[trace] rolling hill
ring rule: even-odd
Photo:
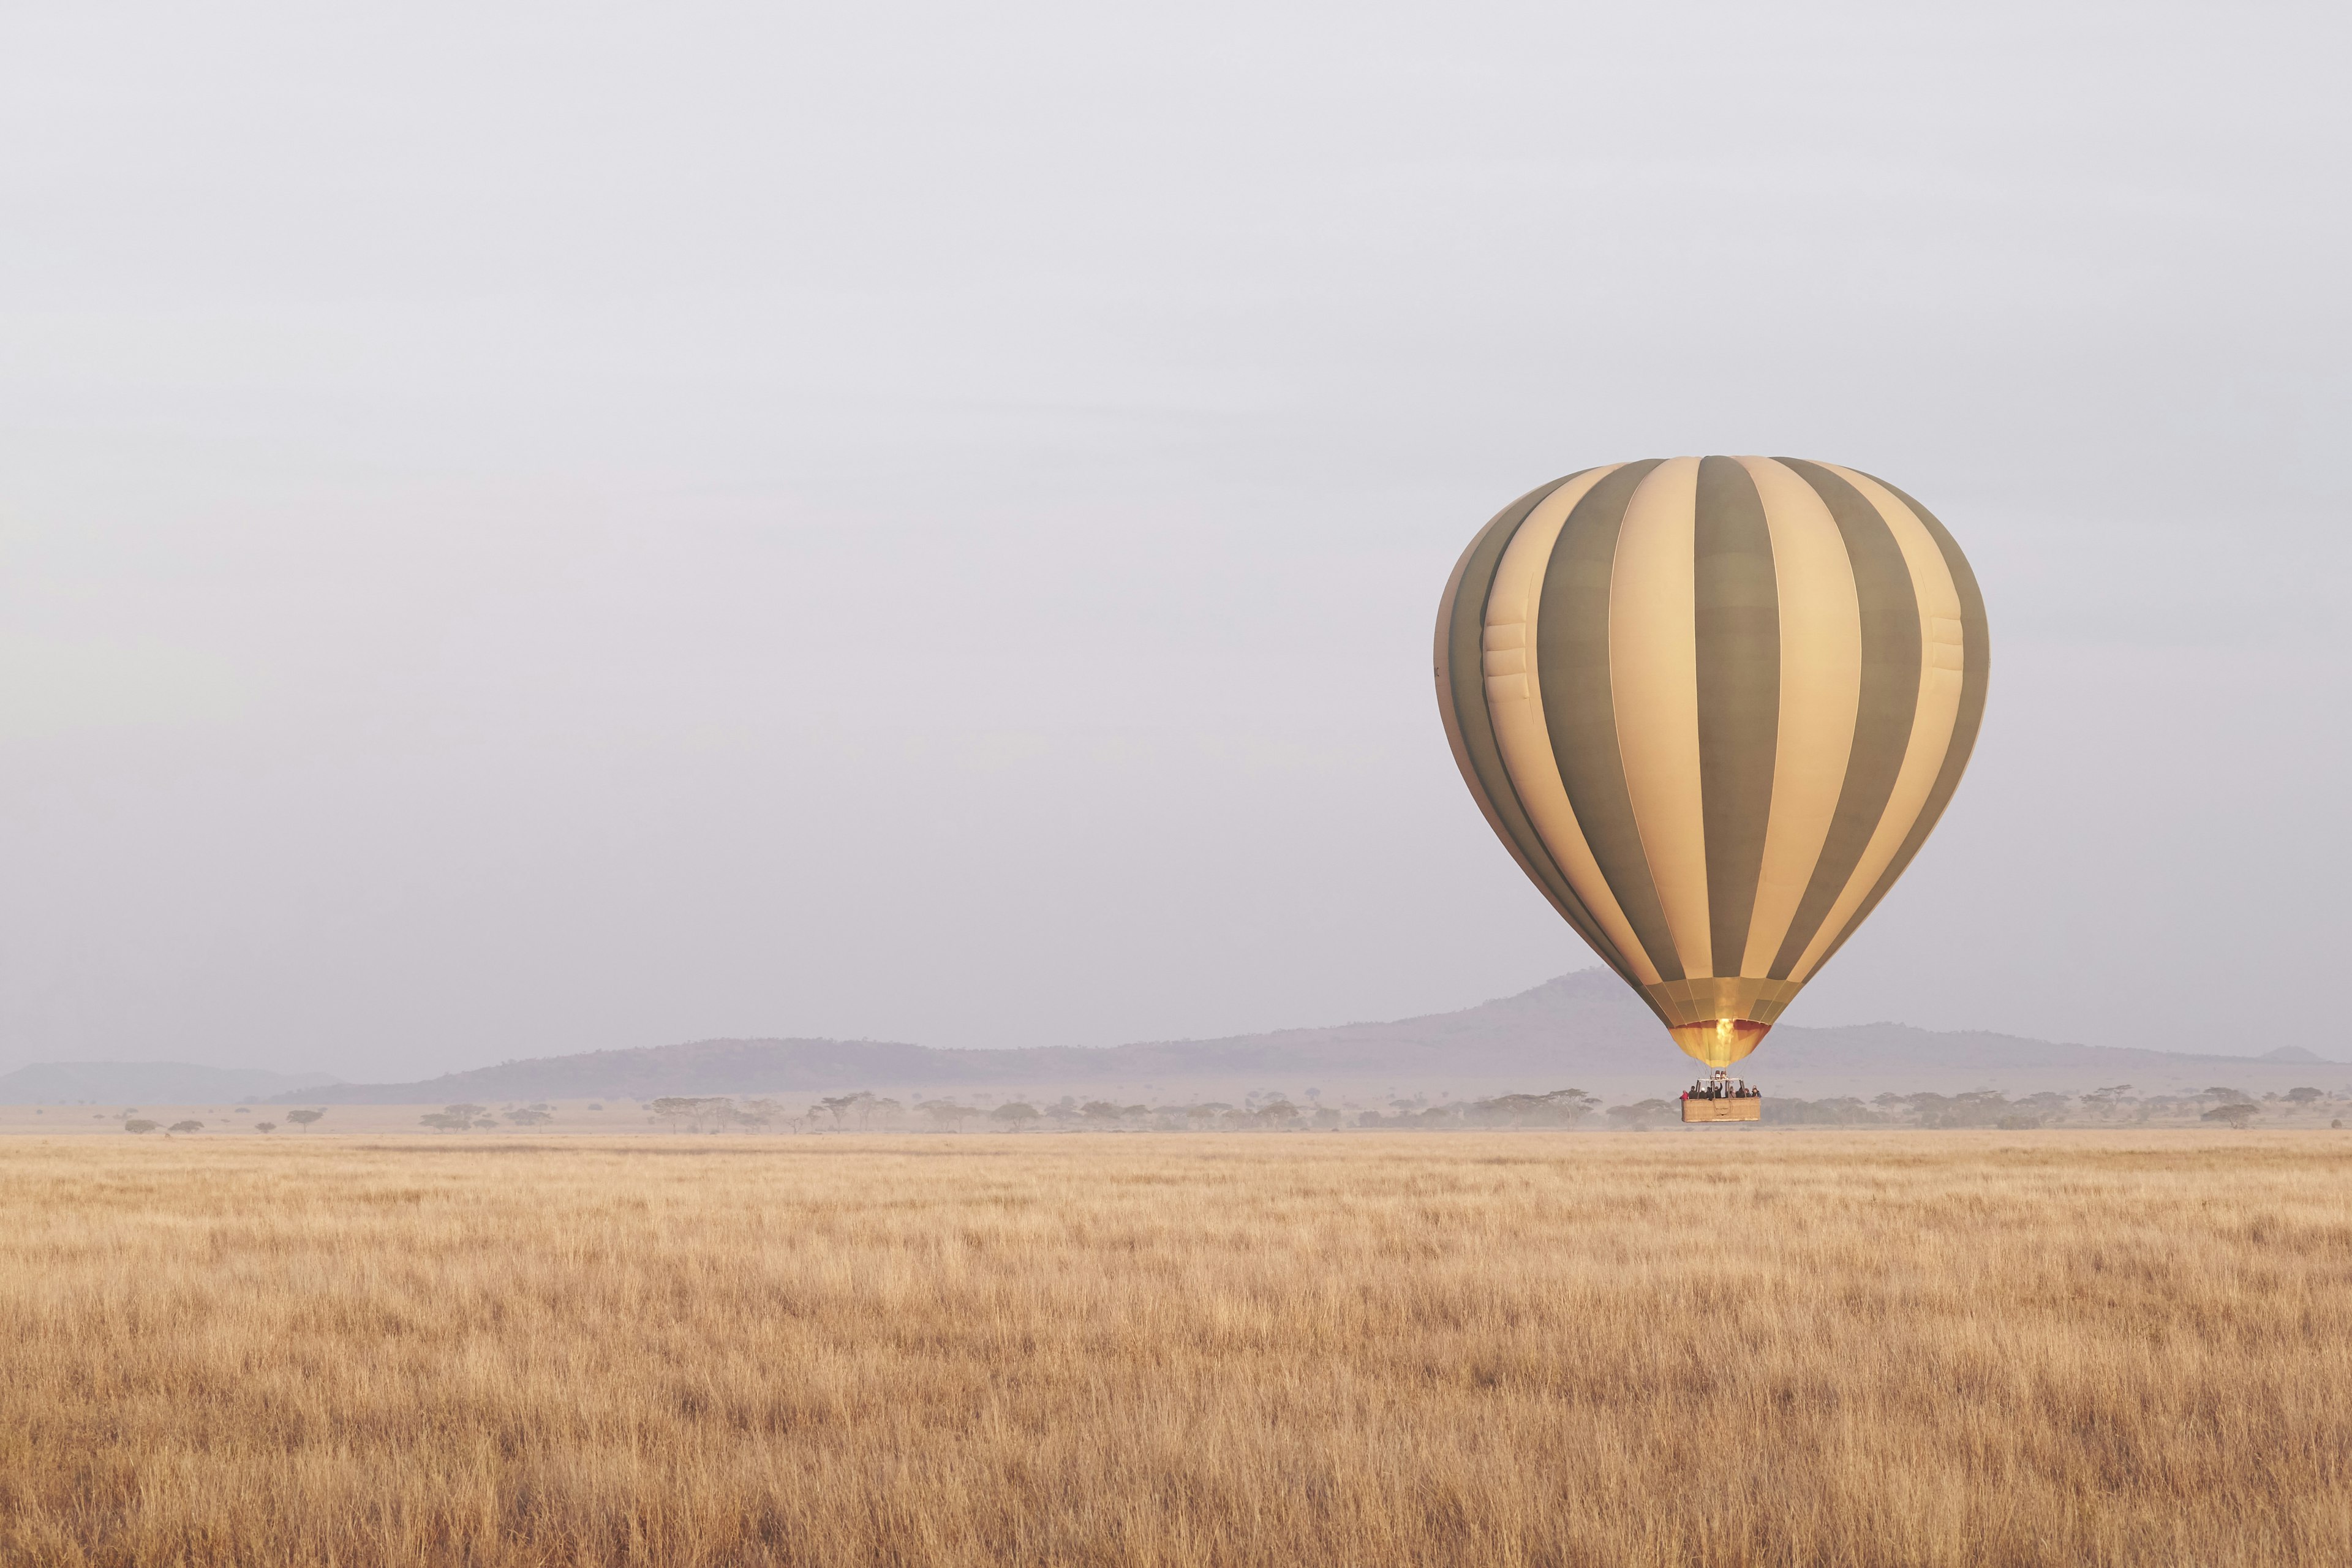
[[[278,1094],[279,1102],[427,1104],[732,1093],[1087,1091],[1137,1097],[1238,1093],[1249,1089],[1469,1094],[1574,1085],[1607,1096],[1673,1093],[1696,1067],[1673,1049],[1650,1015],[1612,975],[1596,967],[1464,1010],[1400,1020],[1302,1028],[1218,1039],[1000,1050],[946,1049],[906,1043],[806,1038],[722,1039],[514,1060],[422,1081],[336,1085]],[[1939,1032],[1883,1023],[1836,1027],[1780,1026],[1752,1062],[1752,1076],[1772,1093],[1812,1098],[1895,1089],[1953,1092],[1992,1087],[2017,1093],[2132,1083],[2142,1092],[2193,1091],[2219,1083],[2257,1093],[2310,1082],[2333,1089],[2352,1081],[2352,1069],[2292,1047],[2261,1058],[2063,1044],[1984,1032]]]

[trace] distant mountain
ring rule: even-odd
[[[288,1074],[253,1068],[225,1068],[171,1062],[79,1062],[32,1064],[0,1076],[0,1104],[60,1104],[87,1102],[110,1105],[213,1105],[338,1084],[340,1080],[324,1074]]]
[[[1669,1093],[1698,1069],[1672,1047],[1648,1010],[1612,974],[1597,967],[1459,1012],[1208,1040],[1005,1050],[945,1049],[902,1043],[819,1039],[726,1039],[513,1061],[415,1083],[341,1086],[277,1098],[331,1103],[428,1104],[729,1093],[781,1094],[868,1089],[1229,1094],[1251,1088],[1368,1092],[1477,1092],[1574,1085],[1602,1095]],[[2256,1093],[2286,1088],[2342,1065],[2277,1052],[2268,1058],[2211,1057],[2055,1043],[1980,1032],[1933,1032],[1889,1023],[1830,1028],[1779,1027],[1749,1067],[1772,1093],[1814,1098],[1895,1089],[1949,1092],[1992,1086],[2018,1093],[2131,1083],[2146,1093],[2226,1085]]]

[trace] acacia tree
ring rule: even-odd
[[[2084,1105],[2104,1120],[2112,1120],[2119,1113],[2133,1087],[2129,1084],[2119,1084],[2097,1089],[2081,1097]]]
[[[1034,1106],[1020,1101],[1011,1101],[997,1107],[989,1113],[991,1121],[1003,1123],[1010,1131],[1017,1131],[1039,1120],[1042,1114]]]
[[[684,1121],[689,1132],[701,1132],[707,1121],[723,1125],[737,1115],[730,1100],[724,1096],[690,1097],[670,1096],[655,1099],[648,1106],[657,1117],[673,1126]]]
[[[1473,1102],[1466,1114],[1472,1121],[1486,1123],[1499,1122],[1515,1127],[1574,1125],[1600,1103],[1594,1097],[1572,1088],[1539,1094],[1507,1094]]]
[[[325,1112],[322,1109],[294,1110],[287,1113],[287,1121],[306,1131],[324,1116]]]
[[[820,1099],[818,1106],[830,1115],[836,1130],[841,1126],[846,1114],[855,1110],[868,1114],[864,1109],[873,1098],[870,1092],[861,1091],[854,1094]]]
[[[205,1124],[199,1120],[187,1119],[172,1124],[168,1131],[174,1133],[192,1133],[202,1131]]]
[[[2241,1129],[2248,1125],[2260,1113],[2257,1106],[2248,1101],[2237,1101],[2223,1104],[2203,1113],[2201,1120],[2221,1123],[2234,1129]]]
[[[1541,1097],[1547,1107],[1549,1114],[1570,1125],[1580,1122],[1600,1106],[1601,1102],[1597,1097],[1573,1087],[1552,1091]]]
[[[125,1131],[134,1134],[142,1134],[157,1130],[161,1124],[152,1120],[133,1118],[126,1120],[123,1124]]]
[[[255,1124],[257,1131],[266,1133],[275,1131],[278,1124],[272,1121],[262,1121]]]

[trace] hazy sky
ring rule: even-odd
[[[2166,1048],[2342,1053],[2347,908],[2352,381],[2352,25],[2341,5],[16,5],[0,22],[0,1059],[166,1058],[400,1078],[514,1057],[731,1034],[867,1036],[955,1046],[1099,1045],[1465,1006],[1591,962],[1495,842],[1454,771],[1430,692],[1429,633],[1440,586],[1468,535],[1514,494],[1587,464],[1676,453],[1793,453],[1881,472],[1937,510],[1975,562],[1993,621],[1994,684],[1978,759],[1935,840],[1788,1021],[1897,1020]]]

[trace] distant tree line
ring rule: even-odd
[[[2333,1096],[2320,1088],[2305,1086],[2257,1097],[2233,1088],[2215,1086],[2192,1094],[2136,1093],[2131,1084],[2118,1084],[2074,1096],[2048,1090],[2013,1099],[1994,1089],[1955,1094],[1886,1092],[1867,1101],[1853,1097],[1811,1100],[1767,1096],[1761,1110],[1764,1122],[1797,1125],[1888,1126],[1929,1129],[1984,1128],[2019,1130],[2062,1126],[2169,1125],[2198,1121],[2235,1128],[2255,1125],[2266,1119],[2301,1123],[2336,1105],[2352,1111],[2352,1089]]]
[[[640,1103],[646,1126],[684,1134],[901,1131],[1327,1131],[1351,1129],[1445,1131],[1605,1128],[1639,1131],[1679,1120],[1677,1102],[1654,1097],[1611,1105],[1578,1088],[1461,1100],[1416,1095],[1389,1099],[1382,1106],[1326,1105],[1311,1088],[1297,1100],[1284,1091],[1253,1090],[1239,1103],[1213,1100],[1150,1104],[1072,1096],[971,1105],[953,1098],[900,1100],[869,1091],[851,1091],[793,1106],[771,1096],[662,1096]],[[2073,1095],[2046,1090],[2013,1098],[1992,1088],[1955,1094],[1919,1092],[1811,1100],[1766,1094],[1761,1102],[1761,1123],[1787,1127],[2032,1130],[2037,1128],[2210,1125],[2225,1128],[2343,1124],[2352,1114],[2352,1087],[2333,1091],[2310,1085],[2258,1096],[2221,1085],[2192,1093],[2142,1093],[2122,1083]],[[419,1124],[439,1133],[475,1133],[561,1123],[558,1106],[544,1101],[499,1107],[457,1102],[418,1117]],[[132,1134],[191,1135],[208,1125],[191,1117],[169,1124],[126,1109],[120,1125]],[[328,1115],[324,1107],[285,1111],[285,1122],[306,1131]],[[251,1126],[265,1134],[278,1125],[265,1120]]]
[[[1151,1105],[1065,1096],[1055,1100],[1012,1100],[988,1107],[946,1098],[906,1101],[865,1091],[820,1098],[803,1108],[790,1109],[772,1100],[718,1096],[662,1098],[646,1103],[648,1123],[682,1132],[1017,1131],[1284,1131],[1377,1129],[1445,1131],[1604,1127],[1637,1131],[1679,1121],[1677,1101],[1656,1097],[1605,1106],[1599,1097],[1572,1088],[1454,1100],[1421,1095],[1392,1099],[1381,1108],[1338,1108],[1269,1091],[1255,1092],[1239,1104],[1214,1100]],[[2220,1086],[2191,1095],[2139,1095],[2118,1084],[2079,1096],[2046,1091],[2013,1098],[1992,1089],[1953,1094],[1921,1092],[1809,1100],[1766,1095],[1762,1102],[1763,1122],[1786,1126],[2026,1130],[2056,1126],[2168,1125],[2200,1121],[2227,1126],[2259,1125],[2266,1116],[2305,1122],[2335,1105],[2352,1115],[2352,1089],[2338,1097],[2312,1087],[2261,1098]]]

